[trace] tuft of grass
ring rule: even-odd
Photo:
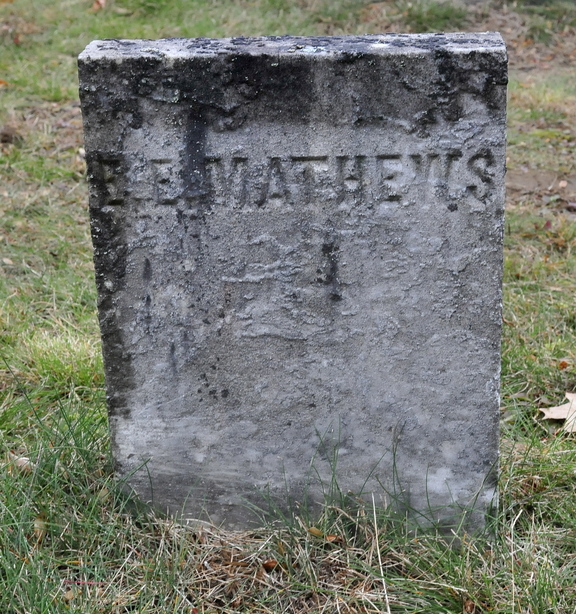
[[[554,40],[554,37],[560,34],[567,29],[576,27],[576,7],[574,3],[566,0],[518,0],[516,4],[519,11],[528,16],[527,33],[532,40],[542,43],[549,44]]]
[[[456,3],[437,0],[411,0],[403,1],[397,2],[397,8],[401,12],[404,22],[412,32],[420,33],[425,32],[438,32],[453,31],[462,29],[467,22],[468,12],[465,6],[460,5]]]
[[[65,329],[61,332],[42,330],[35,332],[28,336],[21,336],[14,362],[20,362],[19,371],[27,374],[27,377],[41,387],[54,389],[59,388],[65,392],[72,387],[76,389],[100,387],[104,384],[102,374],[103,369],[100,345],[95,339],[87,338],[85,334],[81,334],[75,331]]]

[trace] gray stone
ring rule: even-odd
[[[467,508],[478,523],[494,498],[497,475],[505,144],[506,52],[498,33],[305,38],[292,37],[92,42],[80,56],[80,90],[85,127],[93,240],[113,451],[119,473],[145,499],[166,510],[241,528],[256,520],[245,504],[284,506],[307,499],[314,506],[335,477],[343,493],[350,492],[442,522],[457,521]]]

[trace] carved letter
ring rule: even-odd
[[[87,157],[88,173],[93,179],[93,184],[98,188],[99,206],[112,205],[123,205],[125,197],[125,176],[126,170],[123,155],[110,153],[99,152]]]
[[[400,155],[393,154],[387,155],[383,154],[376,157],[377,165],[377,176],[378,196],[379,200],[398,201],[401,199],[400,189],[401,185],[398,176],[402,174],[403,168],[402,160]]]
[[[234,157],[230,160],[225,160],[221,157],[211,157],[205,159],[205,171],[209,186],[211,199],[212,202],[219,205],[227,205],[236,208],[242,207],[246,205],[248,201],[247,168],[247,158],[243,157]]]
[[[338,199],[341,206],[347,208],[362,203],[364,196],[364,192],[365,156],[337,156],[337,177]]]
[[[332,189],[329,173],[328,156],[293,156],[291,159],[293,163],[296,181],[298,188],[298,193],[297,201],[302,202],[312,202],[328,188]]]
[[[175,170],[175,162],[171,159],[157,159],[151,161],[153,165],[157,204],[167,205],[174,204],[182,192],[181,183]]]
[[[268,202],[275,201],[285,205],[288,201],[289,194],[288,194],[285,170],[281,158],[275,157],[268,161],[261,197],[258,202],[258,206],[263,206]]]
[[[493,175],[494,157],[491,151],[487,149],[483,149],[471,157],[468,161],[468,169],[481,181],[467,186],[467,190],[473,194],[477,199],[483,202],[490,189],[493,187]]]

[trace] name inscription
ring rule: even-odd
[[[100,154],[91,162],[91,173],[98,181],[105,205],[122,205],[128,197],[137,200],[152,200],[158,204],[169,205],[185,202],[230,207],[236,209],[249,209],[280,206],[289,207],[315,202],[332,203],[342,208],[394,201],[398,202],[443,201],[450,210],[456,210],[461,199],[470,199],[477,204],[486,204],[494,187],[494,178],[497,171],[494,156],[490,149],[485,148],[470,154],[457,149],[436,153],[384,153],[375,155],[303,156],[274,156],[265,158],[246,155],[206,155],[186,171],[180,161],[167,158],[129,165],[126,157]]]

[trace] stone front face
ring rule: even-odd
[[[374,494],[378,505],[417,510],[442,522],[459,517],[458,509],[475,506],[480,516],[494,498],[497,466],[505,145],[506,53],[497,34],[349,36],[345,37],[93,42],[80,56],[80,88],[85,125],[93,240],[113,449],[118,471],[143,498],[164,509],[241,528],[254,520],[245,503],[320,501],[335,475],[343,493]]]

